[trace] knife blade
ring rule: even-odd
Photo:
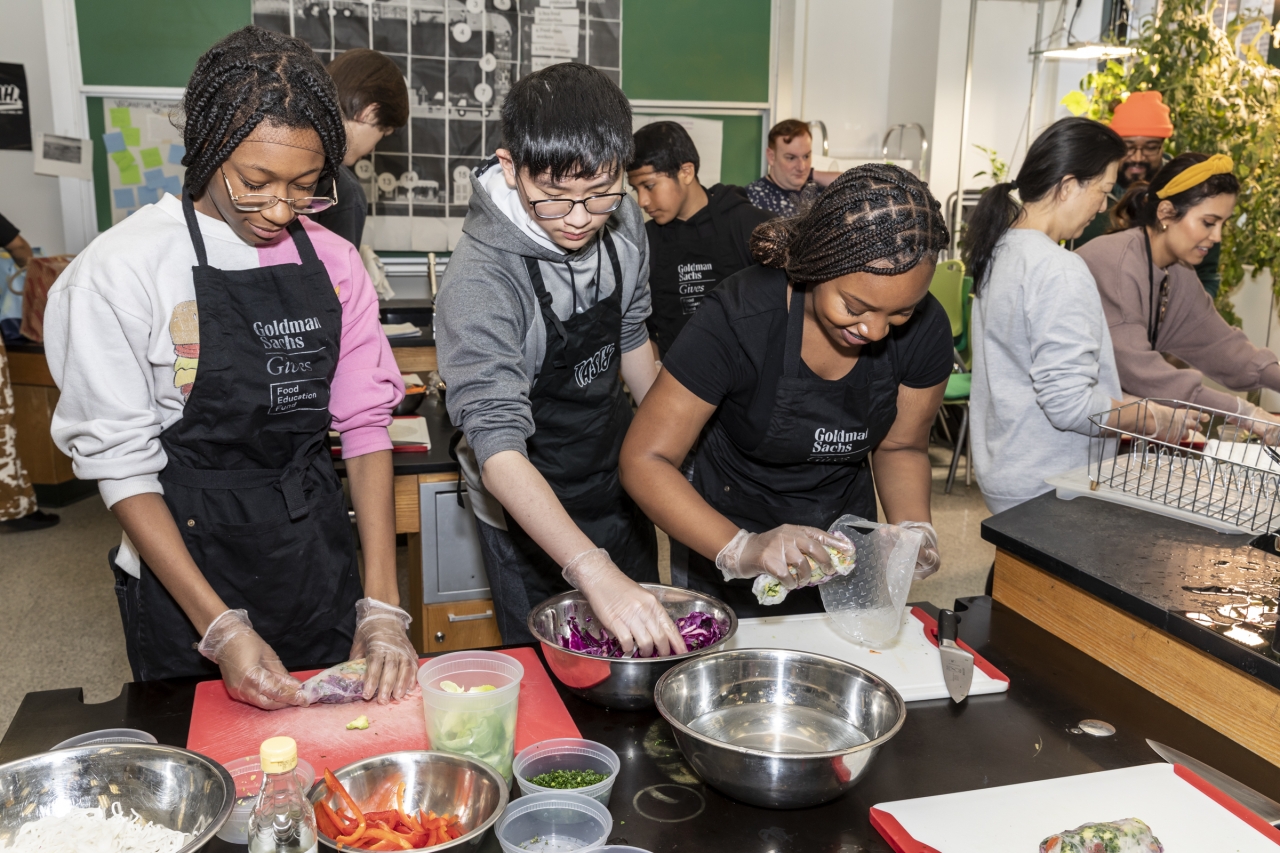
[[[960,648],[957,643],[958,616],[952,610],[940,610],[938,620],[938,643],[944,679],[949,694],[954,702],[959,703],[965,700],[970,689],[973,675],[974,659],[972,653]]]
[[[1241,783],[1201,761],[1163,744],[1147,738],[1146,743],[1164,760],[1169,763],[1182,765],[1213,785],[1267,822],[1273,824],[1280,822],[1280,804],[1266,796]]]

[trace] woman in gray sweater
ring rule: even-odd
[[[969,223],[967,263],[974,280],[972,419],[975,471],[987,505],[997,513],[1052,489],[1044,479],[1088,464],[1090,416],[1121,406],[1122,392],[1107,323],[1094,281],[1085,262],[1059,244],[1078,235],[1105,206],[1126,148],[1120,137],[1102,124],[1080,117],[1058,120],[1033,143],[1015,181],[995,185],[983,195]],[[1138,406],[1125,409],[1120,427],[1153,435],[1173,419],[1172,410],[1152,406],[1140,414]],[[1016,188],[1021,204],[1009,196]]]

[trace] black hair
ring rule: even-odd
[[[1179,155],[1163,165],[1149,183],[1139,182],[1130,187],[1112,213],[1113,230],[1122,230],[1137,226],[1155,226],[1160,222],[1157,213],[1161,201],[1169,201],[1175,208],[1174,221],[1181,220],[1191,208],[1212,197],[1225,194],[1238,195],[1240,190],[1239,180],[1231,173],[1214,174],[1206,180],[1166,199],[1161,199],[1156,195],[1176,177],[1188,168],[1210,158],[1205,154],[1189,152]]]
[[[767,266],[785,269],[792,284],[817,284],[856,272],[867,272],[879,275],[899,275],[923,261],[936,262],[938,253],[948,245],[949,235],[939,204],[922,180],[898,166],[872,163],[846,170],[818,197],[807,213],[795,218],[770,220],[756,227],[751,237],[751,251],[756,260]]]
[[[375,123],[381,128],[399,128],[407,125],[410,109],[407,87],[403,73],[393,61],[378,51],[365,48],[346,50],[330,63],[327,69],[336,87],[340,106],[346,119],[354,121],[357,115],[368,106],[377,105]]]
[[[1125,157],[1125,146],[1122,138],[1107,126],[1083,117],[1067,117],[1059,120],[1046,129],[1032,144],[1014,182],[1000,182],[984,192],[968,222],[966,237],[966,266],[974,281],[973,293],[978,294],[989,272],[996,244],[1022,212],[1022,205],[1010,198],[1010,192],[1016,188],[1023,204],[1039,201],[1056,192],[1065,178],[1073,177],[1082,184],[1103,176],[1110,164],[1120,162]]]
[[[346,151],[345,129],[334,83],[309,46],[302,40],[251,25],[226,36],[198,59],[182,102],[182,129],[186,151],[181,162],[187,169],[184,186],[195,196],[201,195],[216,170],[254,129],[264,122],[281,127],[314,129],[320,138],[326,160],[319,179],[335,178]]]
[[[656,171],[674,178],[684,163],[693,163],[695,177],[700,165],[700,159],[695,145],[683,125],[672,121],[660,121],[643,126],[634,133],[635,151],[627,170],[632,171],[649,165]]]
[[[620,88],[603,72],[591,66],[569,62],[552,65],[520,78],[506,96],[501,111],[501,132],[504,146],[510,153],[517,170],[525,169],[534,177],[549,173],[554,182],[570,178],[590,178],[604,171],[616,176],[632,159],[634,148],[630,103]]]

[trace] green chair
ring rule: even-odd
[[[972,483],[972,452],[969,425],[969,400],[972,376],[963,354],[969,347],[972,278],[966,276],[963,262],[957,259],[945,261],[938,265],[930,285],[930,291],[944,308],[950,322],[953,340],[953,370],[944,393],[943,405],[962,406],[964,410],[957,436],[953,442],[954,451],[945,488],[947,495],[952,490],[961,454],[967,455],[966,486]],[[944,433],[951,437],[940,410],[939,417]]]

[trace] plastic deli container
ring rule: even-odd
[[[262,786],[263,778],[259,754],[231,761],[223,766],[232,777],[236,787],[234,804],[231,813],[217,834],[218,838],[233,844],[246,844],[249,819]],[[302,790],[307,791],[315,781],[316,776],[313,766],[299,757],[295,771]]]
[[[564,851],[596,851],[603,846],[612,830],[613,822],[609,810],[594,799],[570,792],[551,792],[530,795],[511,802],[496,825],[495,832],[504,853],[560,853]]]
[[[621,764],[615,752],[603,744],[573,737],[545,740],[527,747],[515,759],[513,767],[520,793],[528,795],[550,791],[569,792],[590,797],[607,806]],[[555,770],[589,770],[607,775],[606,779],[594,785],[575,789],[554,789],[534,784],[530,779]]]
[[[446,654],[428,661],[418,670],[418,681],[421,687],[427,734],[433,749],[466,755],[485,762],[501,773],[508,783],[512,781],[515,734],[520,684],[524,671],[520,663],[509,656],[498,653],[471,651]]]

